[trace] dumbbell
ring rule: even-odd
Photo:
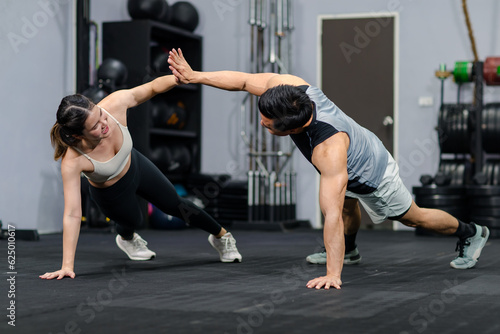
[[[473,180],[474,184],[479,185],[486,185],[488,182],[488,176],[483,172],[478,172],[473,176]]]
[[[450,184],[452,180],[451,175],[450,175],[447,173],[441,172],[437,172],[434,178],[434,183],[438,186],[445,186],[450,185]]]
[[[425,174],[420,177],[420,181],[423,186],[427,186],[432,184],[434,182],[434,178],[430,175],[429,174]]]

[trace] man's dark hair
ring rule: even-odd
[[[280,85],[269,89],[264,93],[261,96],[258,103],[259,110],[265,117],[273,120],[273,127],[280,131],[285,131],[295,129],[303,126],[308,122],[312,114],[312,102],[307,94],[300,87],[289,85]]]

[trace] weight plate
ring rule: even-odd
[[[448,162],[445,166],[445,173],[450,175],[450,177],[454,168],[454,163],[452,162]]]
[[[455,217],[463,221],[469,221],[469,211],[467,207],[466,206],[454,207],[448,207],[444,206],[442,207],[436,209],[438,209],[448,213],[454,217]]]
[[[494,166],[493,171],[492,181],[492,185],[499,185],[500,179],[500,164],[498,163],[497,162]]]
[[[490,143],[489,143],[493,150],[495,150],[496,149],[492,148],[498,145],[497,138],[498,137],[496,129],[496,118],[497,110],[492,105],[489,110],[489,117],[487,126],[489,134],[489,137]]]
[[[441,187],[431,186],[424,186],[422,187],[414,187],[412,188],[413,192],[416,196],[420,195],[424,196],[431,195],[465,195],[466,193],[466,188],[464,187],[452,186]]]
[[[456,83],[460,83],[471,82],[472,80],[472,70],[473,66],[472,62],[468,61],[458,61],[456,62],[455,63],[455,67],[453,73],[454,79]]]
[[[500,57],[487,57],[484,62],[483,69],[483,75],[486,85],[500,85],[500,74],[499,76]]]
[[[445,140],[446,130],[444,121],[446,112],[446,107],[445,105],[441,105],[438,117],[438,124],[437,128],[438,132],[438,136],[439,144],[441,151],[443,151],[443,144]]]
[[[494,217],[498,217],[499,220],[500,218],[500,208],[496,207],[497,208],[488,207],[478,208],[480,207],[476,207],[471,209],[471,216],[479,216]]]
[[[497,103],[492,103],[484,106],[482,114],[483,119],[481,128],[482,132],[483,149],[488,153],[500,153],[500,145],[497,144],[500,140],[500,105]]]
[[[482,207],[480,208],[487,207],[500,207],[500,196],[476,196],[472,197],[469,197],[467,200],[471,208],[478,207]]]
[[[494,153],[500,153],[500,148],[498,144],[498,142],[500,139],[500,107],[498,104],[494,106],[496,111],[495,131],[496,137],[496,141],[494,142],[498,145],[495,145]]]
[[[494,217],[482,216],[478,215],[476,216],[471,216],[471,221],[480,225],[484,225],[490,228],[499,229],[500,229],[500,218]]]
[[[493,239],[500,238],[500,229],[495,229],[491,228],[490,231],[490,239]]]
[[[500,196],[500,186],[467,186],[465,187],[467,195],[468,196],[483,196],[487,197],[492,196]]]
[[[470,120],[472,113],[471,113],[469,108],[468,108],[464,110],[464,119],[463,123],[464,129],[464,153],[468,153],[471,152],[471,144],[470,146],[471,140],[471,134],[472,132],[470,127],[469,126]]]
[[[435,174],[441,173],[445,173],[446,165],[447,167],[447,162],[443,161],[441,161],[438,168],[438,173]]]
[[[438,125],[442,124],[444,125],[443,123],[445,119],[445,115],[447,111],[446,109],[446,105],[442,104],[444,105],[441,105],[438,116]]]
[[[445,160],[441,160],[443,161],[440,161],[440,166],[439,164],[438,172],[446,173],[446,170],[448,167],[449,162]]]
[[[447,104],[441,106],[441,111],[440,113],[438,127],[440,131],[440,143],[441,153],[466,153],[470,152],[470,145],[469,116],[470,112],[469,111],[471,106],[466,104]]]
[[[490,142],[488,127],[487,126],[489,118],[489,109],[485,106],[483,109],[481,113],[481,137],[484,151],[485,150],[487,150],[488,143]]]
[[[450,162],[448,162],[446,167],[446,171],[450,178],[450,184],[454,184],[455,180],[454,179],[454,173],[456,169],[456,162],[452,161]]]
[[[494,119],[494,109],[490,107],[490,108],[486,109],[484,114],[485,114],[486,119],[484,124],[482,128],[482,130],[485,134],[485,139],[486,143],[485,150],[490,152],[492,145],[494,141],[494,126],[495,128]]]
[[[453,149],[452,136],[453,138],[452,129],[452,115],[451,110],[453,107],[453,105],[441,105],[441,113],[440,124],[438,125],[439,129],[438,136],[439,134],[439,141],[441,153],[452,153]]]
[[[453,207],[455,206],[460,207],[466,205],[466,198],[461,196],[453,195],[433,195],[429,196],[417,196],[414,201],[421,207],[435,208],[446,207]]]
[[[491,184],[492,176],[491,178],[492,172],[492,165],[490,162],[486,162],[483,166],[482,173],[484,174],[485,180],[484,178],[485,183],[481,185],[484,185],[491,186]]]
[[[467,124],[468,114],[468,109],[464,109],[459,112],[459,128],[458,139],[460,144],[459,145],[459,152],[456,153],[467,153],[469,150],[469,141]]]
[[[489,185],[493,185],[493,174],[494,164],[492,163],[487,163],[487,167],[488,183]]]
[[[492,110],[494,115],[494,120],[493,118],[491,123],[492,123],[491,127],[492,131],[491,137],[491,141],[487,143],[488,145],[488,151],[486,152],[493,153],[500,153],[500,147],[499,143],[500,139],[500,106],[497,104],[492,104],[488,106]],[[484,148],[484,143],[483,146]]]
[[[457,174],[458,165],[457,163],[453,163],[450,167],[451,184],[456,186],[459,181],[456,179],[460,177]]]
[[[496,107],[491,106],[489,110],[489,120],[488,127],[490,142],[489,141],[490,151],[493,152],[498,151],[498,132],[496,126],[496,121],[498,112]]]
[[[455,171],[453,173],[454,178],[454,182],[451,184],[461,186],[464,184],[465,174],[465,164],[458,164],[456,167]]]
[[[453,125],[453,136],[451,139],[454,144],[452,153],[459,153],[461,150],[461,144],[460,131],[461,113],[459,110],[455,110],[453,120],[452,127]]]

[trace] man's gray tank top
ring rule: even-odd
[[[317,145],[339,132],[344,132],[349,136],[350,142],[347,154],[347,160],[348,182],[347,189],[353,193],[364,194],[373,192],[379,185],[385,172],[387,165],[389,152],[386,149],[381,141],[371,132],[358,124],[341,110],[331,101],[326,96],[319,88],[311,86],[300,86],[306,93],[314,103],[313,114],[313,119],[310,125],[302,133],[290,135],[291,138],[305,157],[312,163],[312,152]]]

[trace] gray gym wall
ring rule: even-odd
[[[74,88],[73,6],[73,0],[59,0],[53,3],[46,0],[1,0],[0,7],[0,88],[2,102],[0,118],[0,217],[6,229],[8,223],[13,223],[19,229],[36,229],[43,233],[62,231],[63,195],[61,178],[58,163],[54,162],[49,136],[50,130],[55,120],[55,113],[62,96],[72,93]]]
[[[20,228],[38,229],[42,233],[62,230],[62,213],[63,197],[58,166],[51,158],[53,154],[48,137],[58,103],[63,95],[71,93],[74,86],[72,69],[74,56],[71,43],[72,15],[68,6],[61,5],[61,11],[38,29],[15,53],[7,36],[11,31],[22,36],[23,17],[30,21],[48,0],[2,0],[0,4],[0,85],[3,103],[1,127],[0,200],[0,220],[14,223]],[[435,127],[438,113],[440,84],[433,74],[440,63],[446,63],[450,70],[456,60],[471,60],[473,58],[460,0],[360,0],[356,1],[328,0],[295,0],[295,30],[293,34],[293,73],[302,77],[311,84],[317,84],[317,15],[389,12],[399,12],[399,92],[398,157],[404,182],[409,188],[419,184],[419,176],[424,173],[435,174],[438,163],[438,151]],[[203,67],[205,71],[227,69],[245,71],[249,69],[249,51],[248,0],[191,0],[200,12],[200,23],[195,32],[204,37]],[[245,175],[244,153],[238,131],[238,112],[243,93],[226,92],[204,86],[203,95],[203,130],[202,171],[206,173],[229,173],[238,178]],[[500,6],[496,0],[467,1],[480,59],[500,54],[497,17],[500,13]],[[314,170],[297,152],[293,163],[298,173],[298,217],[316,223],[316,175]],[[97,22],[129,19],[125,0],[92,0],[91,17]],[[455,102],[456,88],[449,79],[446,84],[445,100]],[[498,88],[485,87],[487,101],[500,101]],[[419,97],[433,97],[434,104],[429,107],[419,107]],[[471,89],[463,87],[462,101],[471,101]]]

